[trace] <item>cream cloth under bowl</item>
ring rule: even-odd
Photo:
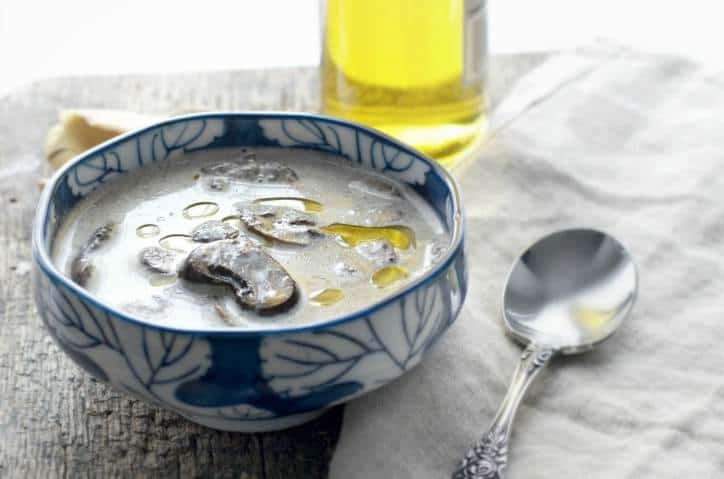
[[[555,56],[521,80],[492,116],[491,138],[480,156],[458,175],[465,198],[470,285],[465,307],[457,322],[417,369],[399,380],[348,405],[341,438],[331,465],[331,479],[448,478],[467,448],[487,428],[503,396],[521,349],[505,338],[499,317],[502,283],[510,265],[519,252],[539,236],[561,227],[588,226],[611,232],[630,248],[640,272],[640,294],[631,317],[609,341],[587,355],[559,358],[537,380],[520,409],[513,431],[508,478],[724,478],[724,300],[724,120],[724,75],[678,58],[648,55],[621,48],[604,47]]]

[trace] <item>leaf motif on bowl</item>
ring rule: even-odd
[[[377,311],[368,317],[327,329],[285,337],[264,338],[259,353],[262,360],[262,370],[270,387],[278,394],[295,397],[305,395],[324,387],[349,382],[358,382],[367,390],[398,376],[418,363],[422,355],[449,325],[450,301],[446,295],[447,283],[441,280],[419,288],[409,295]]]
[[[281,146],[292,147],[313,148],[344,156],[352,162],[378,171],[382,171],[408,184],[423,185],[426,181],[426,175],[430,168],[426,163],[389,143],[374,138],[364,131],[354,129],[345,125],[318,120],[304,119],[262,119],[259,123],[267,139],[277,141]]]
[[[67,178],[67,183],[74,196],[84,196],[115,175],[129,171],[148,163],[166,159],[177,150],[190,151],[201,148],[210,144],[224,133],[224,120],[202,118],[174,123],[150,129],[108,151],[102,151],[88,158],[74,168]]]
[[[63,346],[82,353],[96,363],[102,365],[114,364],[119,366],[111,369],[104,368],[109,381],[119,388],[156,403],[162,402],[177,409],[183,409],[183,403],[173,404],[173,391],[182,383],[202,376],[210,366],[210,349],[207,341],[190,336],[177,334],[122,321],[113,321],[106,313],[79,300],[76,296],[49,282],[43,277],[38,290],[42,304],[46,306],[45,313],[56,338]]]

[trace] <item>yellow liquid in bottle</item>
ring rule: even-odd
[[[325,113],[364,123],[396,137],[444,163],[452,161],[456,155],[479,139],[483,131],[485,118],[482,67],[484,56],[484,8],[482,0],[327,0],[324,30],[325,43],[323,56],[322,91]]]

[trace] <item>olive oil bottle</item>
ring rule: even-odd
[[[485,0],[325,0],[323,26],[322,93],[324,113],[367,124],[397,138],[448,165],[483,135],[486,117],[485,104],[485,70],[486,48]]]

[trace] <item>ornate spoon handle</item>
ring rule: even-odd
[[[555,352],[552,348],[530,344],[522,354],[505,397],[489,429],[475,445],[466,454],[459,467],[452,475],[452,479],[503,479],[508,457],[508,444],[513,421],[518,407],[530,384],[538,373],[549,361]]]

